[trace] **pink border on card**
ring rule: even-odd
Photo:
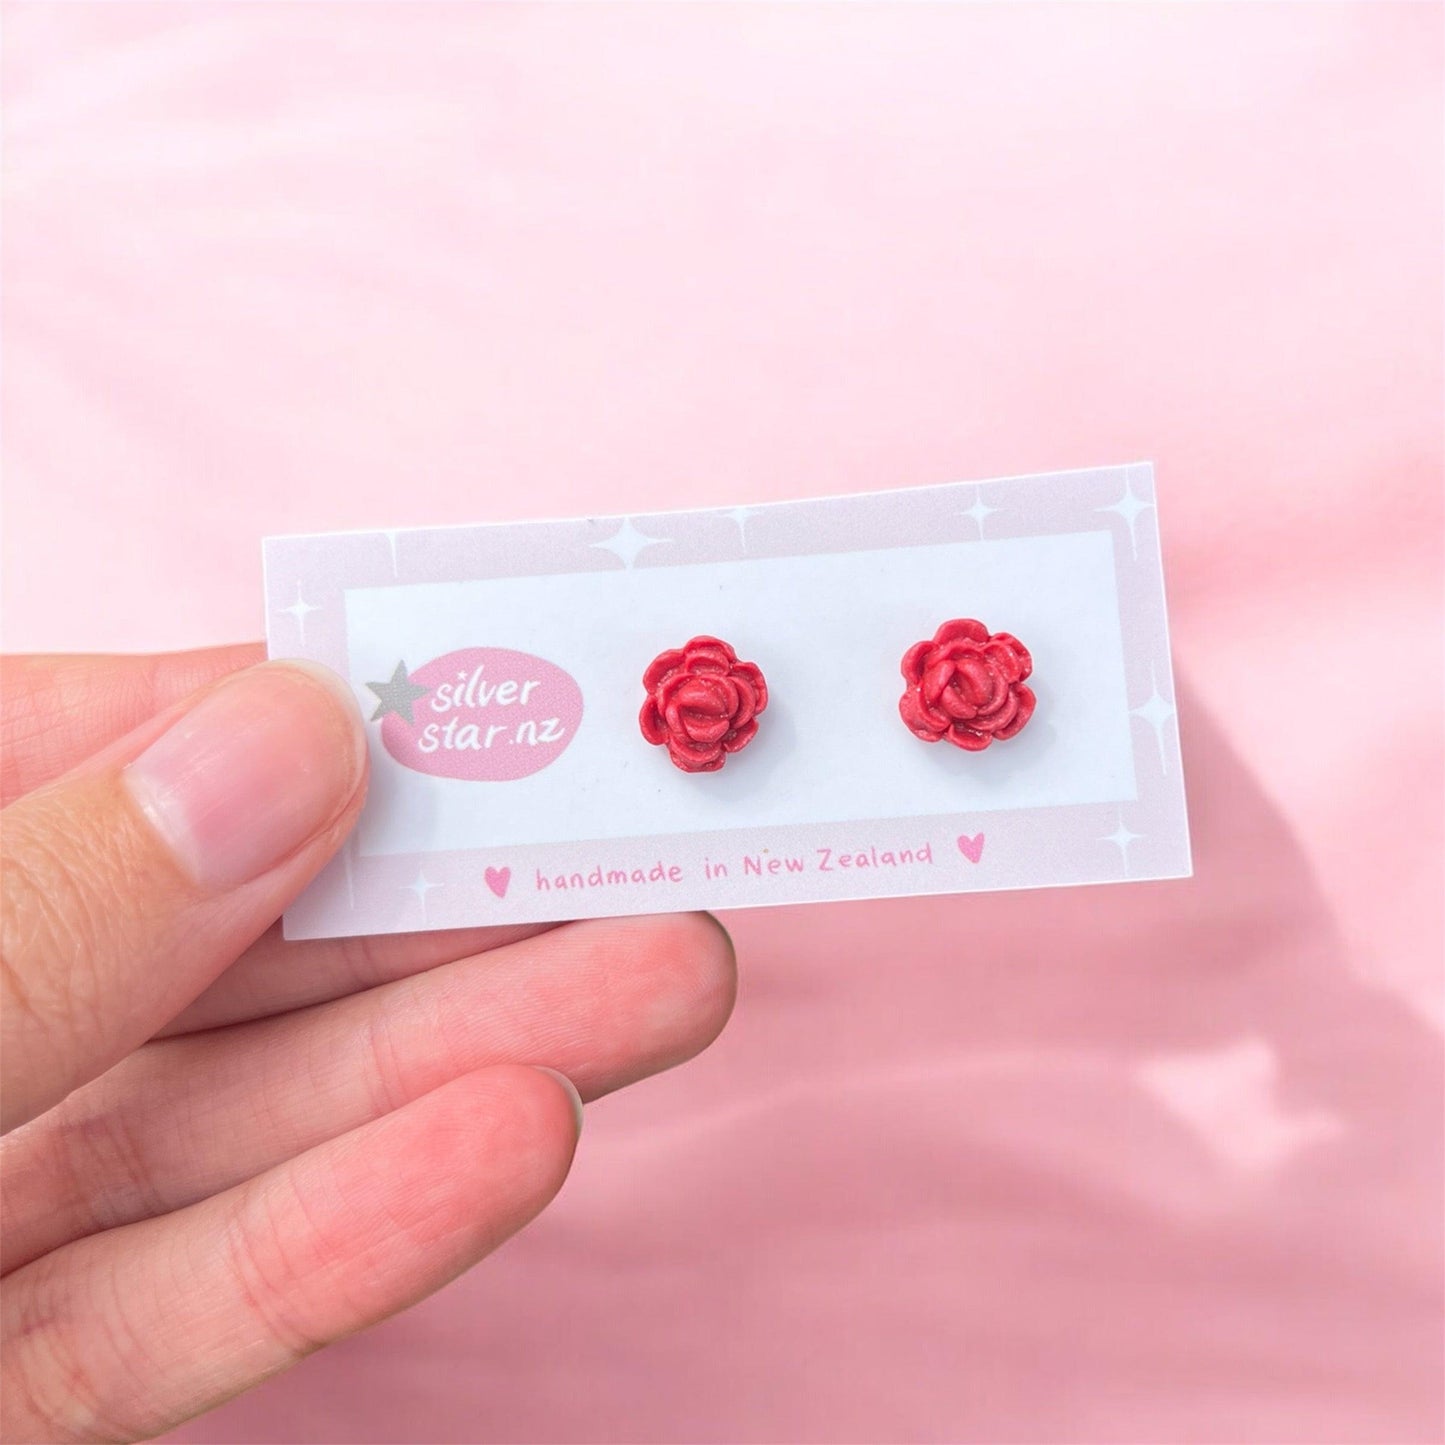
[[[1186,877],[1191,871],[1152,466],[1137,464],[908,490],[906,508],[895,492],[645,515],[270,538],[263,544],[269,654],[308,657],[350,676],[343,593],[348,589],[852,552],[865,537],[868,549],[1104,531],[1112,538],[1138,794],[1125,802],[1016,809],[1005,812],[682,834],[671,837],[363,856],[350,843],[287,913],[283,930],[292,939],[681,910]],[[544,864],[546,876],[603,873],[601,886],[539,893],[535,874]],[[723,854],[756,858],[759,870],[708,878],[707,865]],[[639,883],[605,883],[607,873],[657,872],[663,876]]]

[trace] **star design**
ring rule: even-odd
[[[1118,827],[1112,834],[1104,836],[1101,841],[1111,842],[1119,848],[1124,871],[1127,877],[1129,869],[1128,850],[1130,843],[1144,836],[1130,831],[1123,821],[1120,810]]]
[[[320,607],[310,604],[305,599],[300,585],[298,582],[296,597],[296,602],[289,606],[278,610],[295,618],[299,635],[304,644],[305,634],[305,618],[311,613],[322,609]]]
[[[971,507],[964,509],[961,514],[971,517],[978,526],[980,541],[984,536],[984,524],[986,517],[1002,509],[992,507],[984,503],[980,494]]]
[[[419,870],[416,879],[411,883],[403,886],[406,890],[415,893],[421,905],[424,919],[427,915],[427,894],[434,889],[445,885],[436,884],[427,879],[424,871]]]
[[[757,507],[745,506],[738,506],[725,511],[724,515],[730,518],[738,527],[742,546],[746,551],[746,524],[748,520],[762,509]]]
[[[1175,714],[1174,707],[1158,692],[1157,679],[1151,677],[1151,695],[1144,703],[1130,710],[1131,715],[1140,717],[1152,727],[1155,733],[1160,755],[1161,767],[1167,766],[1167,756],[1164,743],[1164,726]]]
[[[399,661],[389,681],[381,682],[369,682],[365,685],[377,696],[378,705],[370,720],[375,721],[393,713],[403,718],[409,725],[414,723],[413,704],[416,700],[429,694],[431,689],[410,682],[404,662]]]
[[[654,545],[658,539],[647,536],[634,527],[630,517],[624,517],[619,527],[610,540],[589,544],[597,549],[607,551],[618,557],[628,569],[632,568],[637,556],[649,546]]]
[[[1126,479],[1124,494],[1119,501],[1097,509],[1114,513],[1122,518],[1127,524],[1131,540],[1131,550],[1137,558],[1137,540],[1136,523],[1139,516],[1151,509],[1152,503],[1136,498]]]

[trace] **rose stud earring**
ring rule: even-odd
[[[901,660],[901,671],[907,685],[899,704],[900,716],[913,734],[929,744],[944,739],[962,749],[980,752],[996,740],[1010,739],[1022,730],[1034,712],[1036,701],[1033,691],[1023,683],[1032,671],[1031,657],[1025,646],[1009,633],[990,633],[983,624],[970,618],[945,621],[932,638],[910,647]]]
[[[648,695],[638,716],[642,735],[650,744],[665,745],[673,765],[688,773],[720,770],[729,754],[741,751],[758,732],[757,716],[765,710],[768,698],[766,682],[756,663],[740,661],[730,644],[709,636],[697,636],[680,649],[664,651],[655,658],[642,677]]]

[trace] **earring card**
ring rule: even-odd
[[[1151,465],[1140,464],[763,505],[615,517],[280,537],[264,542],[268,653],[320,661],[348,679],[367,719],[371,788],[358,826],[341,853],[285,915],[287,938],[321,937],[654,912],[1173,878],[1191,871]],[[972,618],[1021,640],[1032,655],[1036,712],[1019,734],[975,752],[914,737],[899,716],[902,654],[950,618]],[[704,633],[725,640],[765,674],[770,698],[754,739],[716,772],[686,774],[639,733],[643,672],[656,655]]]

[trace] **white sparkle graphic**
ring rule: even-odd
[[[1140,717],[1152,727],[1155,733],[1162,771],[1168,771],[1168,758],[1164,738],[1164,727],[1175,715],[1175,709],[1157,690],[1157,677],[1151,672],[1151,695],[1144,703],[1129,710],[1131,715]]]
[[[424,871],[419,870],[416,879],[410,884],[404,886],[416,895],[422,907],[423,919],[427,919],[427,894],[434,889],[445,885],[435,884],[427,879]]]
[[[1112,512],[1122,517],[1127,524],[1131,540],[1131,552],[1137,559],[1137,536],[1136,525],[1138,517],[1152,508],[1152,502],[1142,501],[1134,494],[1126,477],[1124,495],[1115,503],[1100,507],[1095,510]]]
[[[735,522],[739,530],[741,544],[745,552],[747,543],[746,532],[746,524],[750,517],[760,512],[761,508],[746,506],[740,506],[725,510],[725,515]]]
[[[394,578],[398,575],[397,542],[397,534],[395,530],[386,530],[383,534],[387,539],[389,547],[391,565]]]
[[[1104,836],[1101,841],[1111,842],[1119,848],[1125,877],[1129,876],[1129,861],[1128,848],[1132,842],[1144,836],[1130,831],[1122,820],[1122,810],[1120,810],[1118,827],[1112,834]]]
[[[983,540],[985,533],[984,525],[986,518],[1001,509],[989,506],[982,500],[981,491],[972,506],[962,511],[961,515],[967,516],[973,519],[978,526],[979,538]]]
[[[646,536],[633,526],[631,517],[623,519],[616,533],[608,540],[590,545],[600,550],[605,550],[620,558],[626,568],[631,569],[637,556],[648,547],[655,544],[658,539]]]
[[[296,597],[296,602],[290,606],[278,610],[295,618],[301,643],[305,644],[305,620],[308,614],[322,609],[320,607],[310,604],[305,600],[300,583],[298,581]]]

